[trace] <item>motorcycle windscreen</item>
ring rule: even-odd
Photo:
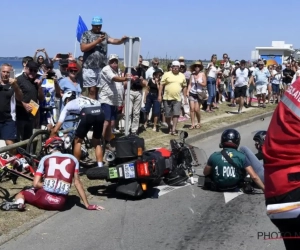
[[[206,166],[207,162],[208,159],[205,151],[204,150],[194,146],[190,146],[189,150],[190,150],[193,161],[192,162],[192,166],[195,167],[199,167],[204,168]]]

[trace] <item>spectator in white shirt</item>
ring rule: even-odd
[[[161,69],[159,70],[163,71],[159,66],[158,68],[159,64],[159,59],[157,58],[153,58],[152,61],[152,66],[148,68],[148,70],[146,72],[146,79],[148,82],[151,78],[152,80],[153,74],[157,69]]]

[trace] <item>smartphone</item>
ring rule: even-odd
[[[45,79],[52,79],[52,76],[53,78],[56,74],[53,72],[48,72],[47,74],[47,78]]]
[[[68,59],[69,57],[69,55],[67,54],[63,54],[59,53],[58,55],[57,53],[57,57],[63,59]]]
[[[15,76],[15,71],[13,70],[11,71],[10,72],[10,78],[13,78],[14,80]]]

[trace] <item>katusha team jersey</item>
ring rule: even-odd
[[[265,180],[265,197],[268,198],[281,195],[300,187],[300,181],[297,181],[296,174],[300,172],[300,78],[288,88],[273,114],[266,136],[263,148],[264,162],[264,168],[265,172],[264,176]]]
[[[48,192],[51,193],[64,195],[68,195],[74,177],[74,173],[79,172],[79,163],[77,159],[73,155],[67,154],[63,154],[59,152],[55,152],[50,155],[43,157],[39,164],[38,168],[36,172],[36,175],[44,176],[43,189]]]

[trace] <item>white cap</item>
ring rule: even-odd
[[[172,64],[172,66],[180,66],[180,62],[178,61],[173,61]]]
[[[142,65],[148,67],[149,67],[150,64],[149,61],[142,61]]]
[[[114,60],[112,59],[117,59],[118,61],[118,55],[114,54],[110,54],[108,60],[109,61]]]

